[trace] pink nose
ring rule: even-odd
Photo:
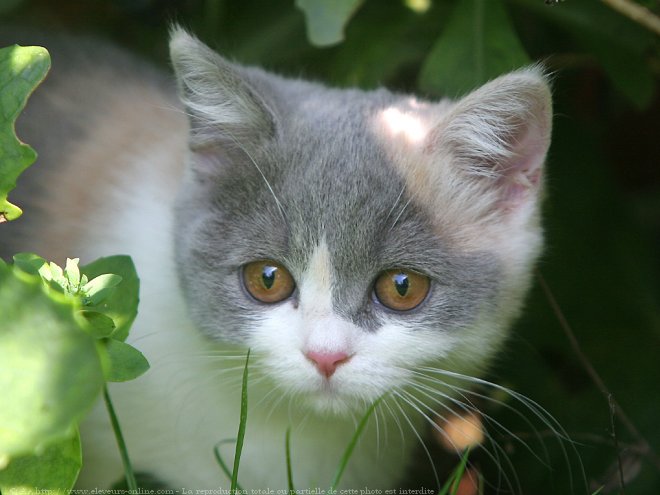
[[[304,355],[311,361],[312,361],[317,368],[319,372],[327,378],[330,378],[335,372],[338,366],[350,360],[350,356],[343,352],[323,352],[309,351]]]

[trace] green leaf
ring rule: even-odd
[[[18,7],[25,0],[1,0],[0,3],[0,14],[5,14]]]
[[[59,290],[66,294],[70,293],[69,292],[68,287],[68,282],[65,276],[62,268],[54,262],[50,262],[48,265],[49,271],[47,280],[52,283],[50,285],[53,289]],[[42,272],[46,273],[44,268],[42,267]]]
[[[32,253],[20,253],[13,256],[14,266],[18,268],[26,273],[33,275],[38,275],[41,267],[47,264],[46,260]]]
[[[621,92],[639,110],[643,110],[649,106],[653,99],[655,91],[655,83],[652,73],[645,67],[646,61],[646,54],[639,54],[629,50],[627,46],[618,43],[610,37],[577,32],[573,35],[582,45],[594,54],[617,90]]]
[[[312,44],[320,47],[333,45],[341,42],[344,38],[344,29],[349,20],[362,4],[363,0],[334,0],[330,2],[326,0],[296,0],[296,6],[304,12],[306,21],[308,38]]]
[[[85,324],[85,328],[87,328],[92,336],[97,339],[109,337],[115,328],[114,322],[111,318],[104,314],[96,311],[83,310],[78,313],[84,320]]]
[[[90,280],[82,289],[82,290],[85,295],[84,304],[86,305],[95,306],[99,304],[112,294],[116,286],[120,284],[122,280],[121,276],[111,273],[107,273],[98,276]]]
[[[80,273],[78,265],[79,261],[79,258],[71,259],[67,258],[65,267],[64,274],[68,282],[71,289],[77,292],[78,287],[80,284]]]
[[[461,95],[504,73],[528,64],[530,61],[515,32],[502,2],[489,0],[459,0],[447,24],[424,63],[420,74],[419,85],[422,90],[431,94],[454,97]]]
[[[90,309],[100,312],[113,319],[116,328],[112,335],[112,339],[124,341],[128,335],[130,327],[136,316],[139,298],[139,280],[133,263],[130,257],[119,255],[99,259],[88,265],[82,267],[81,272],[91,280],[100,275],[109,273],[119,275],[122,280],[115,290],[99,304]]]
[[[113,339],[109,339],[106,347],[109,360],[109,366],[106,376],[106,380],[110,382],[121,382],[133,380],[146,372],[149,368],[149,364],[143,354],[131,345]]]
[[[18,457],[12,460],[4,470],[0,469],[0,491],[5,495],[57,494],[68,495],[77,479],[82,463],[80,439],[77,429],[74,435],[52,444],[41,453],[36,455]]]
[[[79,327],[74,315],[79,306],[77,300],[55,292],[45,293],[41,278],[4,266],[0,267],[0,378],[0,459],[8,460],[15,456],[32,453],[70,434],[78,421],[92,405],[103,385],[103,374],[96,341]]]
[[[44,78],[50,66],[50,58],[47,51],[40,47],[21,47],[15,46],[0,49],[0,222],[17,219],[22,213],[18,207],[10,203],[7,199],[8,193],[16,186],[16,180],[22,171],[32,164],[36,158],[36,154],[33,149],[19,141],[15,133],[14,125],[16,119],[24,107],[29,96],[35,88]]]

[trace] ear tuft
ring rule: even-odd
[[[494,192],[499,208],[507,211],[515,210],[529,200],[535,198],[541,182],[543,166],[550,141],[552,122],[552,106],[548,78],[540,67],[535,66],[497,78],[458,101],[431,134],[426,146],[448,153],[453,164],[464,175],[480,180],[485,189]]]
[[[273,129],[273,118],[263,101],[250,85],[241,68],[227,61],[180,26],[173,26],[170,32],[170,56],[176,74],[180,97],[188,112],[191,122],[191,146],[194,150],[215,146],[219,143],[233,143],[243,147],[271,134]]]

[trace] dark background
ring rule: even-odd
[[[519,480],[523,494],[592,493],[604,484],[603,493],[660,494],[660,159],[660,38],[596,0],[567,0],[548,7],[543,0],[436,0],[423,12],[409,7],[423,2],[392,0],[365,0],[347,24],[344,41],[332,47],[315,47],[308,41],[304,15],[292,1],[152,0],[13,0],[0,3],[0,22],[107,37],[167,68],[167,28],[172,21],[180,22],[222,53],[245,63],[255,63],[284,74],[321,80],[333,85],[371,88],[380,85],[433,97],[462,92],[525,61],[542,61],[554,73],[555,129],[548,163],[546,215],[547,248],[538,268],[583,350],[583,357],[574,351],[538,278],[523,318],[517,324],[509,347],[488,378],[512,388],[549,410],[576,443],[561,442],[531,410],[510,397],[501,397],[505,406],[485,402],[486,412],[524,440],[543,462],[493,424],[489,429],[511,461],[502,461],[501,469]],[[463,53],[471,54],[475,47],[483,51],[486,65],[475,74],[470,62],[451,65]],[[483,453],[474,452],[473,458],[493,486],[498,484],[497,470]],[[600,390],[586,368],[593,367],[603,379],[607,392]],[[504,5],[505,18],[491,16],[492,2]],[[660,1],[639,1],[658,15]],[[510,409],[521,412],[539,433]],[[477,30],[461,33],[461,22]],[[496,491],[487,484],[486,493]]]

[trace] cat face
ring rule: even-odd
[[[172,58],[191,123],[189,171],[177,205],[176,248],[181,280],[193,320],[210,339],[249,346],[273,385],[317,411],[343,413],[362,408],[388,391],[405,386],[423,366],[432,366],[467,374],[479,369],[498,348],[527,291],[531,266],[539,251],[538,194],[550,130],[549,92],[541,72],[531,69],[500,78],[457,102],[430,103],[380,90],[372,92],[330,90],[317,84],[283,79],[258,70],[231,65],[183,31],[175,31],[171,45]]]

